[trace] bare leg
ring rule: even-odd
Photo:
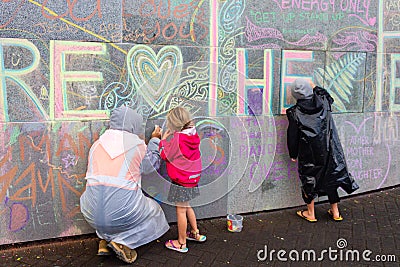
[[[310,219],[315,219],[314,201],[313,199],[310,204],[307,204],[307,211],[306,211],[302,214],[305,214],[303,215]]]
[[[188,206],[186,210],[187,219],[188,219],[190,226],[192,231],[196,231],[198,230],[197,225],[196,216],[194,210],[193,211],[192,207]]]
[[[180,244],[186,244],[186,239],[187,223],[187,219],[186,215],[187,211],[187,204],[189,204],[185,202],[183,203],[177,203],[176,210],[177,219],[178,233],[178,240]]]
[[[197,229],[197,224],[196,217],[195,213],[192,207],[190,207],[189,202],[186,211],[186,213],[189,223],[191,227],[190,234],[187,235],[189,239],[189,240],[193,240],[198,242],[202,242],[206,241],[206,236],[201,234],[200,233],[198,227]]]
[[[335,203],[331,204],[331,210],[334,218],[338,218],[340,215],[338,207],[338,203]]]

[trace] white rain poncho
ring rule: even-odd
[[[140,166],[146,151],[146,144],[137,136],[141,134],[141,126],[142,120],[141,116],[128,107],[122,107],[113,111],[110,120],[110,128],[92,146],[90,150],[86,178],[86,189],[80,199],[81,211],[86,220],[96,231],[99,238],[118,243],[133,249],[156,239],[168,231],[169,227],[164,214],[158,203],[152,199],[145,196],[140,187],[141,181]]]

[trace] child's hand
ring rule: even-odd
[[[170,136],[171,134],[172,136],[172,131],[169,129],[168,129],[163,133],[162,138],[162,140],[164,140]]]
[[[296,162],[296,159],[292,158],[291,159],[292,162]]]
[[[155,128],[151,135],[151,138],[155,137],[159,139],[161,139],[162,131],[161,127],[157,125],[155,125]]]

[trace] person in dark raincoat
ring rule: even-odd
[[[351,175],[348,171],[343,151],[335,125],[331,113],[331,106],[334,100],[325,89],[314,85],[312,82],[304,79],[296,79],[292,85],[291,94],[297,101],[296,105],[289,108],[286,112],[288,118],[289,124],[287,131],[287,144],[291,160],[294,161],[298,160],[298,171],[301,182],[302,195],[303,199],[307,205],[307,210],[300,210],[296,214],[310,222],[317,222],[314,210],[314,199],[319,196],[323,196],[327,195],[331,207],[328,211],[331,218],[336,221],[340,221],[344,219],[339,212],[338,203],[340,200],[337,189],[340,187],[349,194],[358,189],[358,186]]]

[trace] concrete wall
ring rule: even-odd
[[[149,122],[163,125],[166,111],[178,104],[184,105],[193,112],[202,140],[201,146],[205,168],[201,186],[201,196],[193,202],[199,218],[288,207],[302,204],[295,164],[291,163],[287,154],[285,109],[293,104],[287,92],[288,85],[297,77],[305,77],[328,89],[335,100],[335,119],[346,154],[349,168],[360,185],[359,193],[400,184],[399,168],[400,55],[399,51],[400,25],[400,0],[346,0],[234,0],[230,1],[204,0],[183,1],[165,0],[54,0],[0,1],[0,244],[76,235],[93,232],[80,214],[79,198],[84,189],[88,148],[107,128],[108,111],[126,102],[140,111]],[[143,188],[159,201],[165,202],[169,184],[157,176],[143,178]],[[168,219],[174,221],[174,208],[167,203],[162,203]]]

